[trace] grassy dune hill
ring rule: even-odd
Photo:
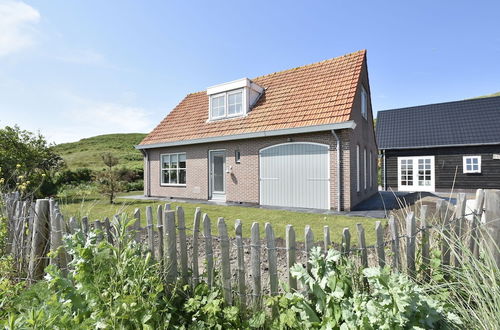
[[[488,94],[490,95],[485,95],[477,97],[478,98],[484,98],[491,97],[500,96],[500,92],[496,92],[498,93]]]
[[[54,147],[54,151],[60,155],[66,161],[68,168],[73,170],[78,168],[82,168],[86,167],[94,170],[98,170],[103,168],[101,157],[101,153],[109,152],[115,155],[119,160],[118,167],[137,168],[143,168],[143,158],[141,152],[134,149],[134,145],[136,145],[147,135],[142,133],[130,133],[128,134],[114,134],[102,135],[84,139],[77,142],[59,144]]]

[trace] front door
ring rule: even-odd
[[[398,157],[398,191],[424,191],[433,192],[435,189],[435,179],[434,160],[434,156],[422,156],[418,157]]]
[[[224,150],[209,151],[210,166],[209,167],[209,175],[210,199],[215,200],[225,200],[226,196],[225,187],[225,168],[226,158]]]

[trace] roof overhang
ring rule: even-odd
[[[248,139],[275,136],[297,134],[317,132],[341,129],[354,129],[357,124],[353,121],[345,121],[345,122],[321,125],[309,126],[267,131],[256,132],[222,136],[218,136],[196,139],[167,142],[153,144],[139,145],[135,146],[136,149],[148,149],[196,144],[208,143],[226,141]]]
[[[452,144],[434,145],[428,146],[430,145],[422,146],[398,147],[389,147],[391,148],[386,147],[386,148],[381,147],[378,149],[383,150],[400,150],[421,149],[441,148],[450,147],[461,147],[474,146],[495,145],[500,145],[500,142],[490,142],[488,143],[481,143],[461,144]]]

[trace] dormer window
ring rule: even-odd
[[[262,94],[264,89],[246,78],[211,87],[207,89],[207,93],[209,96],[209,121],[219,120],[229,118],[241,117],[246,115],[257,101]]]
[[[211,119],[220,119],[228,117],[233,117],[243,115],[243,88],[238,90],[212,95],[210,97],[211,115]]]
[[[223,94],[219,94],[217,95],[211,96],[211,117],[212,119],[225,117],[225,111],[226,95],[224,92]]]

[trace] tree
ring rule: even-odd
[[[1,168],[0,177],[4,183],[5,187],[10,190],[17,190],[21,187],[26,192],[32,193],[36,190],[39,195],[49,195],[55,193],[55,187],[50,185],[51,178],[55,172],[64,166],[64,162],[60,156],[53,152],[52,147],[40,133],[33,133],[26,130],[21,130],[17,125],[13,127],[7,126],[0,129],[0,164]]]
[[[101,155],[103,163],[108,167],[96,175],[96,180],[98,184],[99,191],[103,194],[108,196],[110,204],[113,204],[116,194],[124,189],[124,184],[120,178],[119,172],[114,168],[119,162],[118,158],[110,153],[105,153]]]

